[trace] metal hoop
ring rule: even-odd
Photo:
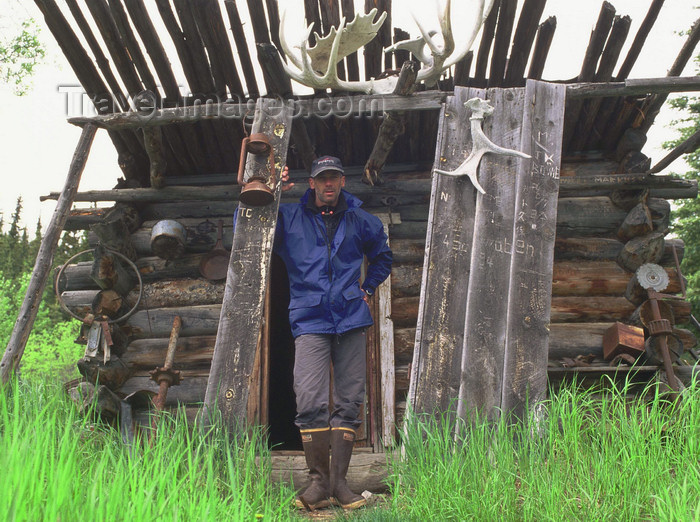
[[[124,315],[116,319],[110,319],[106,321],[109,324],[117,323],[126,319],[133,315],[140,304],[143,293],[143,283],[141,275],[136,265],[128,258],[124,255],[111,249],[105,248],[106,251],[117,256],[126,262],[135,272],[138,280],[139,288],[138,298],[132,308]],[[88,249],[77,253],[66,261],[61,267],[56,277],[54,284],[54,290],[61,309],[72,317],[82,322],[83,319],[71,311],[66,305],[59,292],[58,287],[61,277],[65,269],[73,260],[82,255],[88,253],[94,253],[97,249]]]

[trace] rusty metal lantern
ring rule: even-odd
[[[267,136],[262,133],[255,133],[243,139],[240,158],[238,176],[238,184],[243,186],[240,196],[240,201],[247,205],[254,206],[264,206],[274,201],[274,189],[276,185],[276,173],[273,148]],[[252,167],[246,168],[246,161],[248,153],[261,159],[251,163]],[[246,171],[252,171],[246,179]],[[260,161],[263,156],[267,156],[264,161]]]

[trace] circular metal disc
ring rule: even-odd
[[[641,286],[645,289],[651,288],[655,291],[660,292],[666,289],[669,283],[669,277],[665,270],[659,265],[651,263],[641,265],[637,270],[636,275]]]

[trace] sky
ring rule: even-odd
[[[23,197],[22,223],[32,232],[40,215],[44,228],[49,223],[56,202],[40,202],[39,197],[62,189],[81,130],[66,122],[67,116],[77,116],[82,110],[77,80],[43,21],[43,17],[31,0],[0,0],[0,39],[7,40],[13,35],[21,20],[34,17],[42,28],[40,38],[48,47],[46,60],[37,70],[32,82],[33,86],[25,96],[16,97],[8,86],[0,85],[0,169],[2,179],[0,190],[0,208],[6,223],[10,220],[18,195]],[[557,27],[544,75],[545,79],[560,80],[574,77],[578,74],[590,33],[596,23],[602,0],[548,0],[543,19],[554,14],[557,19]],[[666,0],[659,17],[631,74],[631,78],[664,77],[686,39],[676,33],[689,29],[695,19],[700,18],[699,0]],[[116,152],[105,131],[98,131],[80,185],[80,191],[111,188],[122,174],[117,165]],[[412,12],[428,24],[436,24],[434,3],[429,0],[393,0],[394,23],[416,37],[419,31],[408,13]],[[676,136],[668,124],[679,115],[666,107],[658,117],[643,151],[655,163],[666,154],[661,148],[661,143]],[[651,0],[611,0],[618,14],[632,17],[632,26],[622,56],[624,56],[648,9]],[[288,9],[287,32],[292,40],[303,26],[303,9]],[[469,20],[469,2],[454,1],[453,20]],[[663,173],[682,172],[686,165],[678,159]],[[280,5],[300,6],[302,0],[280,0]],[[243,17],[247,18],[246,1],[237,3]],[[685,76],[697,74],[692,62],[684,71]],[[160,37],[165,42],[171,39],[165,34]],[[183,77],[176,71],[178,81]]]

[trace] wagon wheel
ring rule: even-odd
[[[130,310],[120,317],[115,319],[110,319],[106,321],[109,324],[117,323],[121,321],[125,320],[135,313],[141,301],[143,293],[143,283],[140,272],[135,264],[128,258],[124,255],[114,250],[106,249],[110,254],[113,254],[125,261],[133,270],[137,277],[139,288],[139,293],[136,302]],[[89,249],[77,253],[65,262],[61,267],[55,279],[54,290],[61,309],[72,317],[82,322],[83,318],[72,312],[66,305],[59,291],[59,282],[66,267],[77,258],[82,255],[88,253],[94,253],[96,249]]]
[[[659,366],[663,364],[663,359],[660,346],[660,336],[650,336],[645,343],[645,350],[648,363]],[[679,336],[675,334],[666,335],[666,337],[669,355],[672,362],[678,362],[684,351],[684,346]]]

